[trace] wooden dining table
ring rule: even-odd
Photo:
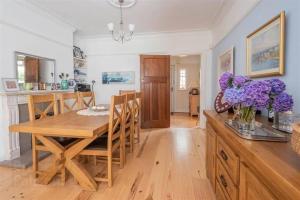
[[[108,115],[98,116],[86,116],[77,114],[77,111],[73,111],[66,113],[38,120],[12,125],[9,128],[10,132],[30,133],[35,135],[43,144],[54,155],[55,159],[49,168],[37,177],[37,183],[44,184],[48,184],[59,171],[64,166],[74,177],[77,181],[85,190],[96,191],[97,185],[90,173],[78,161],[76,157],[81,151],[97,138],[107,132],[109,116]],[[69,146],[67,148],[59,144],[53,137],[61,137],[76,138],[77,140]]]

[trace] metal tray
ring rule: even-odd
[[[255,131],[244,131],[239,128],[239,126],[238,122],[231,120],[226,120],[225,123],[226,126],[233,130],[233,132],[239,136],[240,137],[249,140],[264,141],[283,142],[287,142],[289,141],[289,137],[288,135],[275,130],[270,130],[266,128],[262,125],[260,126],[256,126]]]

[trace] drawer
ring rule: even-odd
[[[217,159],[217,164],[216,175],[217,181],[221,184],[219,184],[221,188],[224,192],[225,193],[229,196],[230,200],[237,200],[238,196],[238,191],[230,177],[225,169],[219,159]]]
[[[219,137],[217,137],[217,155],[220,160],[235,184],[236,185],[238,185],[239,169],[239,158],[227,144]]]
[[[226,192],[223,191],[219,182],[217,180],[216,189],[216,200],[230,200],[230,199]]]

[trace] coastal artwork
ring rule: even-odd
[[[231,47],[220,55],[219,54],[218,62],[217,77],[219,77],[225,72],[235,73],[234,72],[234,47]]]
[[[283,43],[282,38],[285,38],[281,35],[284,34],[282,27],[282,21],[280,18],[281,14],[276,18],[272,20],[274,21],[269,22],[264,26],[254,33],[247,37],[247,71],[249,76],[255,77],[259,77],[277,75],[282,75],[283,71]]]
[[[102,84],[134,84],[135,82],[135,72],[133,71],[123,71],[121,72],[102,72]]]

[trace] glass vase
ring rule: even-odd
[[[68,88],[68,81],[66,80],[62,80],[61,83],[61,89],[63,90],[67,90]]]
[[[232,107],[234,112],[234,116],[233,114],[232,120],[237,121],[239,121],[240,115],[241,106],[242,105],[239,104],[235,105]]]
[[[240,110],[239,120],[240,128],[241,129],[244,131],[254,131],[255,129],[255,119],[256,109],[255,109],[251,107],[242,107]]]

